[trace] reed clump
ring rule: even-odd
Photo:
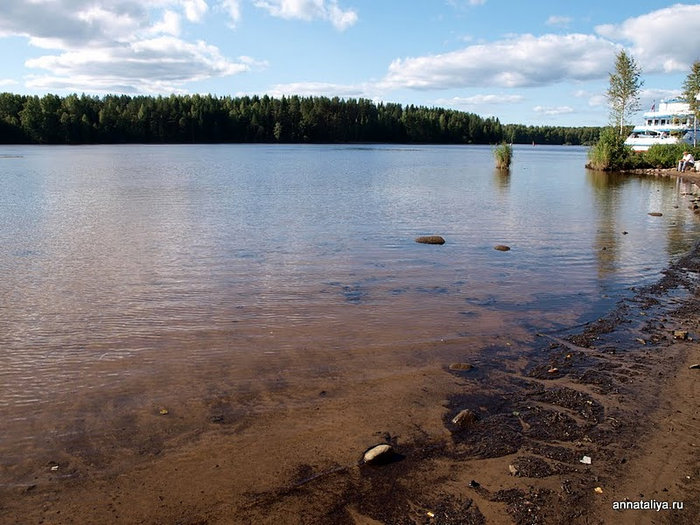
[[[504,142],[495,148],[494,153],[496,168],[502,170],[508,170],[511,164],[513,156],[513,150],[512,145]]]

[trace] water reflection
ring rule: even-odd
[[[506,170],[494,169],[493,174],[494,186],[503,194],[507,194],[510,186],[511,174],[510,170]]]

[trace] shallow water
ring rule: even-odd
[[[8,479],[27,475],[21,464],[69,449],[71,442],[90,435],[95,448],[108,446],[133,427],[147,424],[138,415],[164,406],[189,408],[193,412],[213,404],[223,388],[246,413],[305,404],[301,391],[322,376],[349,383],[359,378],[389,376],[413,363],[449,357],[434,351],[427,358],[423,350],[440,341],[464,341],[476,359],[500,336],[524,340],[536,331],[553,330],[594,319],[637,285],[654,281],[669,261],[688,250],[700,230],[683,194],[691,188],[675,180],[594,173],[584,169],[586,149],[573,147],[517,147],[509,175],[494,170],[491,147],[198,145],[174,146],[0,147],[0,272],[0,421],[0,456]],[[415,236],[440,233],[448,241],[442,246],[416,244]],[[199,420],[193,415],[172,432],[190,432]],[[510,245],[509,253],[493,250],[495,244]]]

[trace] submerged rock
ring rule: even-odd
[[[509,251],[511,248],[509,246],[500,244],[495,246],[494,245],[494,249],[500,251]]]
[[[415,239],[415,242],[419,243],[428,244],[435,244],[440,245],[445,244],[445,240],[442,236],[436,235],[432,235],[428,236],[420,236]]]
[[[363,462],[369,464],[379,464],[389,462],[394,454],[393,446],[383,443],[371,447],[364,452],[363,457]]]

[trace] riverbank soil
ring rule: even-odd
[[[232,391],[215,393],[201,405],[202,426],[197,431],[180,432],[177,407],[114,426],[123,446],[109,450],[98,446],[91,432],[78,433],[70,446],[49,461],[36,465],[32,481],[0,487],[0,522],[27,524],[141,523],[188,524],[420,524],[697,523],[700,518],[700,412],[698,405],[700,362],[700,244],[672,265],[655,285],[639,289],[599,320],[565,331],[495,338],[488,352],[472,356],[462,340],[399,349],[406,365],[382,375],[382,363],[367,355],[374,369],[355,381],[339,381],[329,375],[307,384],[259,392],[267,404],[279,409],[257,413]],[[374,464],[363,463],[363,451],[376,443],[389,443],[394,451]]]

